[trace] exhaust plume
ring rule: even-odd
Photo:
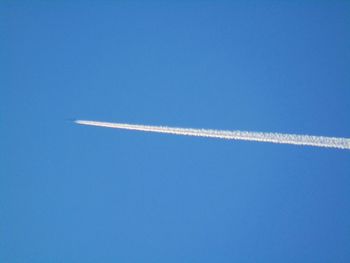
[[[317,136],[275,133],[256,132],[240,131],[230,131],[214,130],[202,129],[180,128],[161,126],[138,125],[132,124],[127,124],[82,120],[76,120],[75,123],[83,125],[97,126],[101,127],[134,130],[149,132],[153,132],[170,134],[191,136],[216,138],[237,140],[252,141],[299,145],[345,149],[350,149],[350,138],[342,138]]]

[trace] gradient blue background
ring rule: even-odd
[[[350,137],[349,115],[350,111],[350,3],[346,1],[284,1],[244,1],[232,3],[228,1],[148,1],[72,1],[51,3],[44,1],[1,1],[0,9],[0,262],[283,262],[350,262],[350,151],[343,150],[175,136],[116,130],[74,125],[65,118],[187,127],[296,133],[344,137]]]

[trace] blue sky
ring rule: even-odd
[[[0,226],[0,262],[338,262],[350,262],[350,152],[342,150],[175,136],[79,126],[65,120],[71,118],[170,126],[293,133],[343,137],[350,137],[349,113],[350,109],[350,15],[350,3],[346,1],[236,1],[139,1],[1,1],[0,6]]]

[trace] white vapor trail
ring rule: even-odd
[[[350,149],[350,138],[342,138],[318,136],[303,135],[259,132],[237,131],[229,131],[215,130],[201,129],[181,128],[177,128],[161,126],[137,125],[133,124],[127,124],[82,120],[76,120],[75,123],[83,125],[88,125],[102,127],[122,129],[143,131],[148,132],[153,132],[171,134],[214,138],[227,139],[251,141],[265,142],[285,144],[304,145],[322,147],[326,147],[344,149]]]

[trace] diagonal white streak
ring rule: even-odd
[[[350,149],[350,139],[346,138],[342,138],[318,136],[274,133],[254,132],[242,131],[229,131],[215,130],[201,129],[181,128],[177,128],[161,126],[137,125],[133,124],[127,124],[103,122],[84,120],[76,120],[75,123],[83,125],[88,125],[102,127],[122,129],[143,131],[148,132],[153,132],[171,134],[192,136],[217,138],[239,140],[252,141],[276,143],[285,144],[304,145],[322,147],[327,147],[343,149]]]

